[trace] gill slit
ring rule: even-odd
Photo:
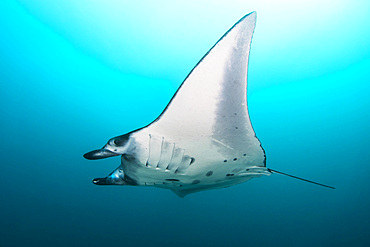
[[[174,155],[175,149],[175,145],[177,144],[173,143],[173,147],[170,160],[166,168],[167,171],[172,161]]]
[[[149,134],[149,138],[148,153],[148,157],[146,163],[146,167],[150,166],[149,165],[148,162],[150,158],[151,153],[150,149],[151,143],[151,134]]]
[[[156,166],[157,169],[159,166],[159,164],[161,160],[163,151],[164,137],[162,137],[161,147],[160,150],[160,154],[158,162]]]

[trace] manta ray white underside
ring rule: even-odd
[[[226,187],[246,181],[264,175],[270,175],[272,171],[266,167],[266,158],[265,153],[252,127],[247,106],[247,71],[250,46],[256,20],[256,13],[252,12],[241,19],[212,47],[189,74],[162,113],[157,119],[147,126],[123,135],[110,139],[102,149],[91,151],[83,156],[88,159],[98,159],[121,155],[121,165],[107,177],[94,179],[93,182],[98,185],[119,185],[152,186],[170,189],[181,197],[194,192]]]

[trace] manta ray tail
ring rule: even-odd
[[[333,189],[335,189],[334,187],[326,185],[316,182],[302,178],[288,174],[278,171],[271,169],[268,168],[268,171],[272,173],[275,173],[291,177],[297,179],[307,182],[321,186]]]

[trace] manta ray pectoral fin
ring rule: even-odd
[[[120,155],[116,153],[115,153],[103,148],[104,149],[100,149],[89,152],[83,155],[83,157],[90,160],[94,160],[106,158]]]

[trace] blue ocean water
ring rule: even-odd
[[[56,2],[49,0],[3,0],[0,4],[0,115],[1,156],[0,189],[0,246],[203,246],[369,246],[370,190],[369,122],[370,118],[370,2],[365,0],[311,1],[189,1],[113,1],[89,0]],[[334,186],[335,191],[275,174],[228,188],[192,194],[182,199],[169,191],[155,188],[108,186],[96,186],[91,183],[92,178],[106,176],[119,165],[119,157],[94,162],[83,159],[82,154],[102,146],[110,138],[146,125],[159,115],[187,74],[212,45],[241,17],[254,10],[258,11],[257,24],[252,43],[249,67],[248,104],[253,126],[266,151],[268,167]]]

